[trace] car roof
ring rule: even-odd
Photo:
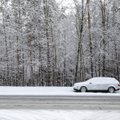
[[[103,82],[101,81],[106,82],[118,82],[115,78],[109,77],[95,77],[88,80],[91,81],[96,81],[99,82],[97,81]]]

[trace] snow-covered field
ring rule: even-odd
[[[115,93],[98,93],[100,92],[95,93],[89,92],[87,93],[73,92],[73,88],[71,87],[2,87],[1,85],[0,90],[0,95],[57,95],[61,96],[59,95],[72,96],[120,96],[120,91],[119,91]]]
[[[72,111],[56,110],[33,110],[35,111],[31,110],[0,110],[0,120],[119,120],[120,118],[120,111],[83,111],[85,110],[81,111]]]

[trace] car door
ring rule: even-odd
[[[106,80],[102,80],[98,81],[98,82],[97,86],[99,91],[100,89],[101,91],[106,90],[106,89],[108,85],[105,81]]]
[[[93,90],[97,90],[97,83],[96,82],[91,80],[91,81],[88,82],[88,87],[87,85],[88,90],[95,91]]]
[[[105,83],[107,82],[100,80],[102,81],[98,81],[96,85],[96,89],[97,87],[96,91],[97,90],[103,91],[107,89],[108,84]]]
[[[105,86],[106,87],[104,83],[100,81],[96,80],[91,80],[88,84],[88,89],[93,91],[97,91],[102,90],[100,91],[105,90]]]

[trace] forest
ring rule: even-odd
[[[0,86],[72,86],[75,82],[84,81],[90,78],[95,77],[101,76],[114,77],[120,81],[120,0],[72,0],[74,4],[70,7],[60,5],[64,0],[58,3],[56,0],[0,0]],[[69,12],[65,12],[68,10],[69,8]]]

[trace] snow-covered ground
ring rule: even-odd
[[[95,110],[58,110],[28,110],[16,109],[18,110],[8,109],[9,110],[0,109],[0,120],[119,120],[120,118],[120,110],[116,111],[108,110],[103,110],[99,111]],[[73,92],[73,88],[71,87],[2,87],[1,85],[0,90],[0,95],[60,95],[58,96],[63,95],[68,96],[66,95],[75,96],[107,96],[120,96],[120,92],[112,93],[114,94],[106,93],[90,93],[92,92],[86,93],[77,93]]]
[[[94,93],[90,92],[86,93],[74,92],[72,87],[2,87],[1,85],[0,90],[0,95],[57,95],[61,96],[59,95],[72,96],[120,96],[120,91],[119,91],[115,93],[101,93],[97,92],[97,93],[92,92]]]
[[[120,118],[120,111],[83,111],[85,110],[81,111],[70,111],[66,110],[68,111],[60,110],[33,110],[35,111],[31,110],[0,110],[0,120],[119,120]]]

